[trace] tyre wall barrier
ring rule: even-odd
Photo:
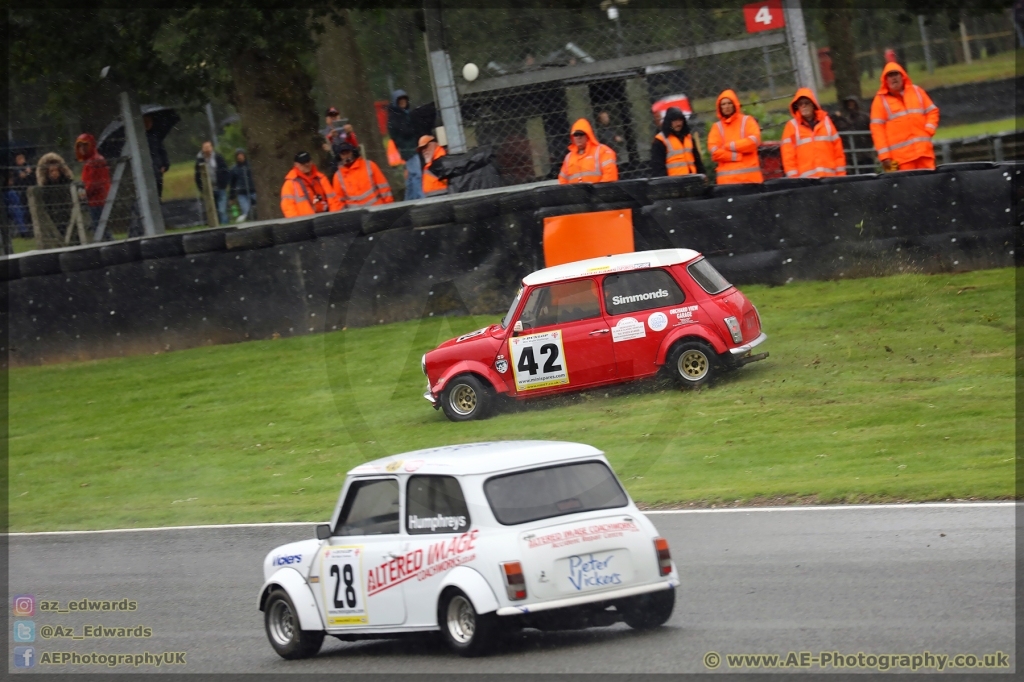
[[[5,299],[0,321],[8,333],[10,364],[17,366],[176,350],[205,345],[300,335],[418,318],[425,315],[502,313],[524,275],[543,267],[543,218],[554,214],[632,208],[636,249],[683,247],[700,250],[733,282],[780,284],[795,280],[885,275],[900,272],[943,272],[1014,265],[1016,227],[1024,223],[1024,178],[1016,164],[953,164],[931,171],[744,186],[709,187],[692,177],[633,180],[601,186],[561,186],[544,183],[317,216],[15,255],[4,259]]]

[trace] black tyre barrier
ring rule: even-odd
[[[782,250],[770,250],[759,252],[743,254],[711,256],[707,258],[731,284],[742,285],[756,283],[775,285],[784,284],[789,274],[783,274],[787,252]]]
[[[104,266],[109,267],[137,261],[141,259],[141,250],[138,240],[129,240],[107,245],[100,247],[100,254]]]
[[[364,210],[358,209],[346,209],[339,212],[334,212],[316,215],[313,220],[313,232],[316,237],[324,237],[339,234],[347,234],[356,233],[361,230]]]
[[[891,236],[907,237],[949,230],[949,219],[948,214],[949,202],[943,198],[948,186],[952,184],[949,175],[926,170],[897,172],[884,175],[876,185],[879,199],[883,202],[880,207],[880,215],[884,216],[890,224]],[[894,225],[897,229],[891,230]]]
[[[89,246],[60,253],[59,258],[61,271],[67,273],[103,268],[104,264],[100,254],[100,249],[95,247]]]
[[[450,223],[455,221],[454,212],[454,203],[450,200],[431,202],[412,206],[409,210],[409,219],[412,227],[422,227]]]
[[[491,218],[499,214],[499,198],[494,196],[483,196],[463,199],[455,202],[453,207],[454,223],[473,223]]]
[[[597,183],[592,186],[592,200],[596,202],[612,203],[621,202],[635,202],[639,204],[648,204],[648,180],[644,178],[638,178],[607,183]]]
[[[948,190],[949,198],[946,203],[956,200],[956,206],[949,205],[949,230],[962,231],[975,229],[979,226],[990,228],[1010,225],[1014,220],[1014,185],[1021,185],[1013,182],[1017,169],[1007,166],[997,166],[989,170],[954,172],[948,186],[957,188]]]
[[[822,191],[832,192],[824,187],[816,187],[772,192],[762,197],[754,196],[735,196],[733,206],[742,214],[747,206],[759,214],[766,228],[758,235],[765,247],[775,249],[789,249],[817,243],[822,237],[822,221],[827,207],[821,204]]]
[[[273,236],[272,225],[267,224],[238,229],[225,234],[225,246],[228,251],[249,250],[269,247],[273,245]]]
[[[499,200],[499,209],[501,214],[510,214],[534,210],[538,207],[536,203],[536,195],[532,192],[512,192],[502,195]]]
[[[698,174],[697,175],[671,176],[652,179],[647,182],[646,196],[648,201],[652,201],[682,198],[706,196],[708,191],[707,180],[706,176]]]
[[[564,206],[576,204],[585,204],[591,201],[592,193],[590,184],[582,183],[580,184],[567,184],[553,185],[535,188],[531,192],[534,196],[534,200],[536,208],[542,208]]]
[[[878,192],[879,184],[874,176],[847,176],[846,182],[842,177],[824,179],[820,187],[802,190],[810,195],[808,200],[818,203],[821,229],[819,233],[818,241],[831,239],[835,241],[846,240],[890,238],[895,234],[880,218],[879,208],[882,204]]]
[[[937,166],[936,171],[941,172],[956,172],[982,170],[989,170],[995,168],[996,164],[992,162],[983,161],[979,162],[961,162],[944,164]]]
[[[20,276],[20,259],[5,257],[0,260],[0,281],[8,281],[18,279]]]
[[[179,256],[184,255],[183,243],[181,234],[173,234],[156,237],[144,238],[140,240],[140,252],[143,260],[149,260]]]
[[[821,179],[817,178],[783,177],[785,178],[775,178],[767,180],[763,183],[765,187],[765,191],[772,191],[815,186],[821,184]]]
[[[182,238],[183,249],[185,254],[193,254],[222,251],[226,250],[225,237],[227,232],[236,229],[232,227],[230,228],[217,228],[209,230],[204,230],[185,234]]]
[[[311,217],[293,222],[278,223],[272,224],[273,244],[281,244],[305,241],[309,241],[314,238],[313,225],[314,221]]]
[[[765,190],[763,183],[736,183],[732,184],[715,185],[710,188],[710,197],[719,197],[738,196],[763,193]]]
[[[410,206],[404,204],[390,204],[383,207],[375,207],[366,209],[362,217],[361,234],[368,235],[387,230],[411,227],[410,213]]]
[[[57,252],[43,252],[41,253],[24,256],[19,259],[19,270],[22,278],[56,274],[61,271],[59,256]]]
[[[841,184],[845,184],[853,182],[862,182],[876,179],[879,175],[872,173],[868,174],[852,175],[841,176],[825,177],[820,179],[821,185]]]

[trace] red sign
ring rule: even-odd
[[[761,31],[781,28],[785,26],[785,20],[781,0],[766,0],[761,2],[745,5],[743,9],[747,32],[752,33]]]

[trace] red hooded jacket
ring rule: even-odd
[[[84,164],[82,172],[82,181],[85,187],[89,206],[95,208],[103,207],[111,185],[110,174],[105,159],[96,149],[95,137],[90,134],[81,134],[76,140],[75,147],[76,159]]]

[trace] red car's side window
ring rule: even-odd
[[[598,285],[593,279],[585,279],[539,287],[532,291],[519,318],[525,329],[535,329],[540,327],[577,321],[601,316]]]
[[[685,294],[669,272],[659,269],[653,269],[606,276],[603,281],[605,309],[610,316],[614,316],[673,305],[677,305],[685,302]]]

